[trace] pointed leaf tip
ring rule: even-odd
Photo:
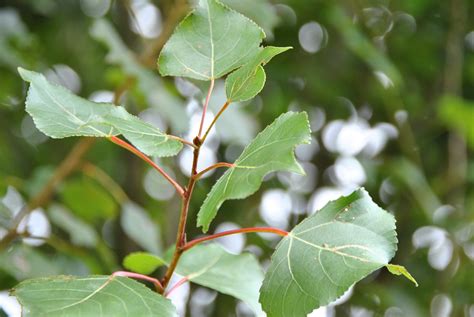
[[[419,285],[415,279],[408,271],[404,266],[392,264],[387,264],[386,267],[390,273],[394,274],[395,275],[402,275],[406,277],[409,280],[414,283],[417,288]]]

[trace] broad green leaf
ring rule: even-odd
[[[102,187],[88,178],[82,177],[81,178],[73,179],[65,183],[60,193],[63,203],[77,216],[88,222],[97,222],[114,217],[117,213],[117,204],[111,195]]]
[[[350,195],[331,202],[296,226],[278,245],[273,255],[261,289],[260,301],[267,316],[305,316],[316,308],[330,303],[342,295],[350,286],[374,271],[386,265],[394,255],[397,248],[397,242],[394,217],[376,205],[364,189],[359,189]]]
[[[238,255],[234,255],[227,252],[219,245],[214,243],[199,245],[185,252],[180,259],[176,272],[187,277],[190,281],[213,289],[225,294],[233,296],[245,302],[259,317],[262,313],[261,308],[258,302],[258,291],[263,279],[263,273],[257,260],[251,253],[246,253]]]
[[[388,264],[386,266],[389,272],[395,275],[399,275],[398,276],[402,275],[406,277],[409,280],[414,283],[417,288],[418,286],[418,284],[414,277],[411,275],[405,267],[400,265]]]
[[[233,101],[243,101],[248,100],[256,96],[264,87],[266,77],[265,72],[262,66],[268,63],[273,57],[292,48],[290,47],[273,47],[269,46],[264,48],[243,66],[229,75],[226,80],[226,92],[228,100]]]
[[[144,209],[138,205],[132,202],[127,202],[122,205],[121,226],[125,233],[136,243],[145,250],[155,254],[161,254],[161,239],[158,224],[155,223]]]
[[[234,162],[235,166],[228,169],[222,177],[218,180],[209,193],[199,211],[197,225],[203,227],[203,232],[207,231],[212,220],[223,202],[230,199],[242,199],[247,197],[257,191],[261,184],[264,176],[273,171],[288,171],[303,174],[305,173],[294,157],[294,150],[297,145],[310,142],[311,134],[309,126],[307,114],[304,112],[299,113],[289,112],[282,115],[260,133],[244,150],[238,159]]]
[[[182,143],[165,134],[150,124],[143,121],[137,117],[129,113],[122,107],[117,107],[111,111],[110,115],[104,116],[108,123],[109,122],[135,146],[146,155],[163,157],[176,155],[183,147]]]
[[[185,110],[184,103],[178,98],[169,92],[166,88],[162,79],[154,72],[139,64],[135,56],[125,45],[113,27],[107,20],[101,19],[97,19],[93,24],[90,31],[93,37],[107,46],[109,50],[107,57],[108,62],[119,65],[127,75],[136,78],[138,87],[145,96],[150,107],[154,107],[159,110],[160,114],[169,122],[174,132],[178,133],[187,131],[188,125],[188,116]]]
[[[130,254],[129,254],[124,258],[123,262],[123,266],[127,269],[138,273],[147,275],[150,274],[157,269],[157,268],[166,264],[164,260],[156,255],[145,252],[135,252]]]
[[[98,276],[77,277],[67,276],[55,276],[57,277],[35,279],[22,282],[13,289],[11,294],[17,297],[22,307],[24,317],[45,317],[66,316],[70,317],[81,316],[112,316],[116,317],[127,316],[140,316],[167,317],[176,316],[176,310],[169,300],[152,291],[140,283],[126,277]]]
[[[106,137],[120,133],[110,125],[105,122],[102,118],[112,110],[115,105],[104,103],[95,103],[79,97],[75,95],[65,88],[61,86],[51,83],[41,74],[21,68],[17,69],[24,81],[30,82],[30,86],[26,101],[26,111],[30,114],[34,121],[37,128],[45,134],[53,138],[61,138],[75,136]]]
[[[158,129],[130,114],[124,108],[108,103],[97,103],[78,97],[63,87],[48,82],[44,76],[38,73],[19,68],[20,73],[23,79],[31,83],[26,102],[26,109],[33,119],[39,130],[53,138],[61,138],[73,136],[83,136],[106,137],[122,134],[134,145],[145,154],[155,156],[168,156],[177,154],[183,146],[180,142],[163,133]]]
[[[265,35],[262,29],[252,21],[241,14],[229,8],[216,0],[200,0],[197,8],[180,23],[173,34],[163,48],[158,61],[159,70],[162,76],[173,76],[188,77],[200,80],[207,80],[216,79],[245,64],[247,60],[258,52],[259,45]]]
[[[48,209],[48,214],[49,218],[54,224],[68,233],[73,244],[88,247],[93,247],[97,244],[98,240],[98,236],[96,232],[93,227],[88,224],[75,216],[63,207],[59,205],[53,205]]]

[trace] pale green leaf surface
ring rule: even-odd
[[[164,265],[167,263],[163,259],[153,254],[145,252],[134,252],[129,254],[124,258],[123,262],[123,266],[127,269],[138,273],[147,275],[152,273],[154,271],[159,267]]]
[[[12,295],[16,296],[22,306],[22,317],[53,317],[60,316],[77,317],[82,316],[147,317],[171,317],[177,315],[174,307],[169,300],[147,288],[142,284],[131,279],[123,277],[95,276],[81,277],[57,276],[50,278],[41,278],[22,282],[12,290]]]
[[[275,47],[269,46],[264,48],[244,65],[229,75],[226,80],[226,92],[228,100],[233,101],[243,101],[248,100],[256,96],[264,87],[266,77],[265,72],[262,66],[269,62],[273,57],[292,48],[290,47]]]
[[[389,272],[395,275],[399,275],[398,276],[402,275],[406,277],[409,280],[414,283],[417,288],[418,286],[418,284],[414,277],[412,276],[404,266],[392,264],[387,264],[386,266]]]
[[[61,138],[73,136],[83,136],[106,137],[122,134],[135,146],[147,155],[158,156],[169,156],[177,154],[182,148],[181,142],[171,138],[153,126],[130,114],[122,107],[107,103],[97,103],[78,97],[65,88],[47,81],[45,77],[38,73],[19,68],[19,72],[24,80],[31,83],[26,102],[26,109],[33,119],[39,130],[53,138]]]
[[[12,219],[13,215],[11,211],[0,201],[0,228],[4,228],[8,229],[10,227],[10,223]]]
[[[30,82],[30,86],[26,101],[26,111],[30,114],[34,121],[37,128],[45,134],[53,138],[61,138],[75,136],[105,137],[118,134],[118,131],[101,119],[112,110],[115,105],[108,103],[95,103],[79,97],[75,95],[65,88],[61,86],[51,83],[41,74],[21,68],[17,69],[24,81]]]
[[[305,316],[316,308],[330,303],[342,295],[353,284],[374,271],[386,265],[394,255],[397,247],[397,242],[394,217],[376,205],[364,189],[359,189],[350,195],[331,202],[296,226],[278,245],[273,255],[261,289],[260,302],[269,317],[280,316],[284,317]]]
[[[125,45],[111,24],[107,20],[101,19],[97,19],[93,24],[90,31],[91,35],[97,40],[104,43],[108,47],[109,51],[106,61],[119,65],[125,73],[132,77],[136,78],[138,87],[146,97],[150,107],[157,109],[162,116],[170,123],[173,131],[177,133],[186,131],[188,127],[188,116],[185,110],[184,103],[165,88],[163,80],[154,72],[139,64],[135,56]]]
[[[209,193],[200,209],[198,216],[197,225],[202,226],[205,233],[208,229],[209,225],[224,201],[231,199],[242,199],[254,193],[260,187],[263,177],[267,174],[274,171],[288,171],[303,174],[305,173],[294,157],[294,149],[298,144],[310,143],[311,133],[306,112],[297,113],[289,112],[280,116],[270,125],[265,128],[244,150],[237,160],[234,162],[235,166],[228,169],[222,177],[218,180]]]
[[[48,216],[51,221],[57,226],[68,233],[71,241],[73,244],[88,247],[93,247],[97,244],[98,240],[98,236],[94,228],[87,223],[83,221],[67,210],[63,207],[59,205],[52,205],[48,211]]]
[[[145,250],[155,254],[161,254],[161,240],[158,226],[150,217],[146,211],[140,206],[132,202],[125,202],[122,207],[121,226],[125,233],[136,243]]]
[[[199,245],[185,252],[180,259],[176,272],[181,275],[187,276],[190,281],[211,288],[220,292],[237,298],[249,305],[256,315],[261,316],[262,314],[261,308],[258,302],[258,291],[261,285],[263,278],[263,272],[257,260],[252,254],[248,253],[237,255],[231,254],[226,251],[219,245],[214,243]]]
[[[252,21],[241,14],[229,8],[216,0],[200,0],[197,8],[180,23],[173,34],[163,48],[158,61],[159,71],[164,76],[175,76],[188,77],[200,80],[207,80],[216,79],[245,64],[247,60],[258,52],[259,45],[265,35],[262,29]]]
[[[105,117],[106,121],[109,122],[137,148],[146,155],[153,156],[163,157],[176,155],[181,150],[183,146],[181,142],[170,138],[169,136],[150,124],[129,113],[122,107],[118,107],[112,109],[110,114]]]

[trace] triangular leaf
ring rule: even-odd
[[[323,208],[296,226],[278,245],[273,255],[261,289],[260,301],[265,312],[270,316],[305,316],[316,308],[328,304],[338,298],[353,284],[374,271],[386,265],[395,254],[397,242],[394,217],[376,205],[365,190],[360,189],[350,195],[329,203]]]
[[[124,258],[123,262],[123,266],[127,269],[138,273],[147,275],[150,274],[157,269],[157,268],[166,264],[165,260],[153,254],[145,252],[134,252],[129,254]]]
[[[243,101],[248,100],[256,96],[263,88],[266,76],[264,70],[261,66],[269,62],[273,57],[292,48],[290,47],[273,47],[269,46],[264,48],[246,64],[229,75],[226,80],[226,93],[229,101]]]
[[[17,297],[22,307],[24,317],[45,317],[66,316],[70,317],[81,316],[112,316],[116,317],[127,316],[140,316],[167,317],[176,316],[176,310],[169,300],[147,288],[142,284],[126,277],[92,276],[79,278],[68,276],[57,276],[50,278],[42,278],[24,281],[12,290],[12,295]]]
[[[38,129],[52,138],[61,138],[75,136],[108,137],[122,133],[129,141],[145,154],[155,156],[168,156],[177,154],[182,149],[182,144],[176,140],[163,133],[158,129],[130,114],[122,107],[116,106],[110,103],[97,103],[78,97],[65,88],[51,83],[41,74],[19,68],[19,72],[24,80],[31,83],[26,102],[26,110],[32,117]]]
[[[394,274],[395,275],[402,275],[406,277],[406,278],[414,283],[417,288],[418,286],[418,284],[414,277],[411,275],[405,267],[400,265],[388,264],[386,267],[390,273]]]
[[[177,76],[188,77],[200,80],[209,80],[219,78],[246,63],[249,58],[257,53],[260,42],[265,36],[263,30],[252,21],[241,14],[229,8],[216,0],[200,0],[197,8],[180,23],[162,50],[158,61],[159,71],[164,76]]]
[[[263,272],[256,258],[252,254],[248,253],[237,255],[231,254],[227,252],[218,244],[212,243],[211,244],[199,245],[185,252],[180,259],[176,272],[187,277],[190,281],[213,289],[225,294],[233,296],[245,302],[254,311],[256,315],[260,316],[262,311],[258,299],[258,291],[263,279]]]
[[[294,157],[294,150],[297,145],[310,142],[311,134],[306,112],[297,113],[289,112],[282,115],[260,133],[244,150],[238,159],[234,163],[235,166],[228,169],[224,175],[218,180],[209,193],[199,211],[197,225],[202,226],[205,233],[208,229],[209,225],[224,201],[231,199],[242,199],[256,192],[260,186],[265,175],[273,171],[288,171],[303,174],[305,173]]]

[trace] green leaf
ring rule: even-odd
[[[414,277],[411,275],[405,267],[400,265],[388,264],[386,267],[390,273],[400,276],[401,275],[405,276],[406,278],[414,283],[417,288],[418,286],[418,284]]]
[[[207,231],[212,220],[216,215],[218,210],[224,201],[231,199],[242,199],[247,197],[257,191],[261,184],[264,176],[273,171],[288,171],[303,174],[305,173],[294,157],[294,148],[299,144],[310,143],[311,135],[307,114],[304,112],[299,113],[289,112],[282,115],[260,133],[244,150],[240,156],[235,162],[235,166],[228,169],[212,188],[200,209],[198,216],[197,226],[202,226],[205,233]]]
[[[183,146],[181,142],[171,138],[150,124],[143,121],[137,117],[129,113],[122,107],[115,107],[105,119],[109,122],[135,146],[142,152],[148,155],[163,157],[176,155],[181,150]]]
[[[232,10],[218,1],[214,0],[200,0],[197,8],[180,23],[173,34],[163,48],[158,61],[159,70],[162,76],[177,76],[188,77],[200,80],[207,80],[216,79],[245,64],[247,60],[258,52],[259,45],[265,35],[262,29],[252,21],[241,14]]]
[[[185,252],[180,259],[176,272],[187,277],[192,282],[211,288],[220,292],[237,298],[243,301],[250,306],[255,313],[260,316],[262,311],[258,299],[258,291],[263,279],[263,273],[257,259],[251,253],[246,253],[238,255],[234,255],[227,252],[219,245],[214,243],[199,245]]]
[[[61,138],[75,136],[106,137],[120,133],[110,125],[105,122],[102,118],[112,110],[115,105],[107,103],[95,103],[79,97],[75,95],[65,88],[61,86],[51,83],[41,74],[21,68],[18,68],[21,77],[30,84],[26,101],[26,111],[30,114],[34,121],[37,128],[45,134],[53,138]]]
[[[155,254],[161,254],[161,240],[158,225],[154,222],[143,208],[132,202],[127,202],[122,205],[121,226],[125,233],[136,243],[145,250]]]
[[[260,301],[265,312],[270,316],[305,316],[316,308],[328,304],[338,298],[353,284],[374,271],[388,264],[395,253],[397,245],[394,217],[376,205],[365,190],[359,189],[350,195],[331,202],[296,226],[278,245],[273,255],[260,292]]]
[[[269,46],[264,48],[246,64],[229,75],[226,80],[226,93],[229,101],[243,101],[248,100],[256,96],[264,87],[266,77],[265,72],[262,66],[268,63],[273,57],[292,48],[290,47],[273,47]]]
[[[50,278],[42,278],[24,281],[12,290],[11,294],[17,297],[22,307],[23,317],[45,317],[66,316],[70,317],[81,316],[112,316],[116,317],[127,316],[142,316],[167,317],[176,316],[176,310],[169,300],[150,290],[140,283],[124,277],[92,276],[78,278],[69,276],[57,276]]]
[[[4,228],[6,229],[10,228],[10,224],[13,216],[12,212],[0,201],[0,228]]]
[[[98,240],[98,236],[94,228],[71,213],[63,207],[59,205],[53,205],[48,209],[48,214],[49,218],[54,224],[68,233],[73,244],[88,247],[93,247],[97,244]]]
[[[138,87],[145,96],[150,107],[154,107],[159,110],[161,115],[170,123],[173,131],[177,133],[184,132],[188,129],[188,116],[182,101],[167,90],[162,79],[154,72],[139,64],[133,53],[125,45],[111,24],[107,20],[101,19],[97,19],[93,24],[90,31],[93,37],[107,45],[109,52],[107,56],[107,61],[119,65],[127,75],[136,78]]]
[[[150,274],[157,269],[157,268],[166,264],[164,260],[156,255],[145,252],[135,252],[127,255],[123,260],[123,264],[125,268],[134,272],[147,275]]]
[[[76,136],[108,137],[122,133],[130,142],[147,155],[160,156],[168,156],[177,154],[182,149],[182,144],[176,140],[163,133],[158,129],[130,114],[122,107],[116,106],[110,103],[95,103],[79,97],[63,87],[48,82],[44,76],[38,73],[19,68],[19,72],[23,79],[31,83],[26,102],[26,110],[32,117],[38,129],[52,138],[60,138]]]
[[[474,150],[474,130],[472,122],[474,119],[474,101],[469,101],[459,97],[447,95],[440,98],[438,109],[438,115],[441,121],[445,123],[449,127],[455,130],[466,138],[467,144]]]

